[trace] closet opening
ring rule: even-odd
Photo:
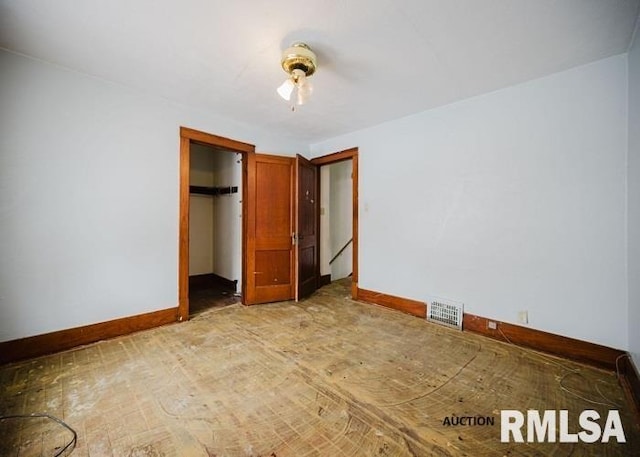
[[[241,302],[245,293],[246,211],[246,171],[247,155],[255,153],[255,146],[227,138],[188,128],[180,127],[180,204],[179,213],[178,320],[183,321],[205,310]]]
[[[208,145],[194,143],[190,144],[189,216],[189,287],[190,317],[209,309],[241,302],[239,284],[242,272],[242,226],[241,222],[242,210],[241,196],[242,162],[240,153]]]

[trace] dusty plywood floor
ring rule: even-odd
[[[628,456],[640,452],[640,438],[614,374],[534,353],[477,336],[442,328],[398,312],[348,300],[348,283],[334,283],[303,302],[244,307],[238,304],[203,312],[187,323],[160,328],[21,363],[0,367],[0,415],[47,412],[61,418],[78,431],[79,439],[73,456],[251,456],[255,457],[362,456]],[[574,418],[583,409],[620,410],[627,439],[627,444],[528,444],[500,443],[499,410],[504,409],[568,409]],[[19,456],[53,455],[66,438],[53,433],[50,425],[0,422],[0,455]],[[495,427],[444,426],[445,416],[496,416]]]

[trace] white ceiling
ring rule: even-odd
[[[638,14],[640,0],[194,0],[0,0],[0,46],[185,104],[210,110],[216,114],[310,143],[628,51]],[[318,71],[312,78],[315,90],[311,102],[293,113],[274,90],[286,77],[279,65],[281,51],[294,41],[306,41],[318,55]]]

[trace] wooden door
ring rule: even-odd
[[[319,180],[317,166],[313,164],[299,154],[296,159],[296,172],[297,176],[296,183],[296,237],[295,256],[297,268],[296,289],[296,301],[313,293],[317,288],[319,269],[319,245],[317,235],[318,220],[317,222],[319,199]]]
[[[247,208],[245,224],[246,232],[246,284],[244,301],[247,305],[292,299],[295,291],[295,270],[293,236],[294,234],[295,158],[257,154],[247,154],[247,191],[245,195]]]

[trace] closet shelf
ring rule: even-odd
[[[208,195],[215,196],[222,195],[226,195],[238,192],[238,186],[214,187],[201,186],[189,185],[190,193],[195,194]]]
[[[230,194],[238,192],[238,186],[217,187],[213,187],[201,186],[190,185],[189,188],[191,194],[196,194],[216,196]]]

